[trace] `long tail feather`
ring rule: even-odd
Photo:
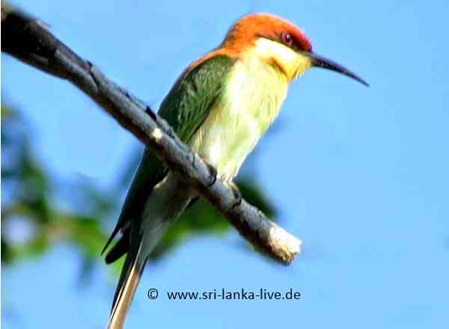
[[[138,246],[133,250],[128,251],[128,252],[120,277],[115,294],[107,329],[122,329],[127,313],[141,277],[141,274],[145,265],[145,260],[141,259],[140,255],[142,244],[142,239],[140,239]]]
[[[188,188],[186,188],[176,175],[169,175],[165,179],[155,186],[150,198],[146,202],[142,214],[138,221],[134,221],[129,228],[124,231],[122,238],[110,251],[106,257],[108,262],[114,260],[122,255],[123,252],[127,252],[127,254],[115,294],[114,300],[107,328],[110,329],[122,329],[128,309],[138,285],[147,258],[155,247],[170,225],[180,214],[195,196]]]

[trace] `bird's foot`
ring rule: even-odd
[[[231,182],[226,182],[226,184],[231,190],[234,196],[235,201],[232,207],[233,208],[239,207],[242,202],[242,195],[238,187],[234,182],[230,181]]]
[[[217,180],[218,173],[217,172],[216,168],[210,164],[206,161],[204,161],[205,164],[210,174],[210,176],[212,176],[211,182],[209,184],[208,182],[208,187],[211,187]]]
[[[142,100],[133,95],[127,90],[121,87],[117,87],[126,97],[127,98],[138,107],[140,108],[144,108],[145,109],[145,113],[151,117],[156,123],[158,120],[156,113],[152,110],[150,106],[148,105]]]
[[[146,114],[150,116],[155,122],[158,122],[158,119],[156,113],[147,105],[145,108],[145,110]]]

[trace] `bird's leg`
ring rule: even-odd
[[[240,191],[238,187],[235,183],[231,181],[228,181],[224,184],[230,188],[234,196],[235,202],[232,207],[234,208],[239,206],[241,204],[242,200],[242,196]],[[208,185],[208,187],[212,186],[217,180],[218,173],[217,172],[216,168],[210,164],[206,161],[204,161],[205,164],[208,169],[210,174],[212,177],[211,181]]]
[[[218,173],[217,172],[216,168],[210,164],[206,161],[204,161],[205,164],[209,172],[212,177],[211,181],[212,182],[208,183],[208,187],[211,187],[217,180]]]
[[[232,207],[233,208],[235,208],[239,206],[242,202],[242,195],[238,187],[234,182],[230,181],[225,183],[231,190],[234,196],[235,201]]]

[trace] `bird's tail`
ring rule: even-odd
[[[117,249],[112,248],[110,252],[106,257],[107,261],[112,261],[121,256],[122,245],[127,247],[127,255],[122,270],[116,291],[107,329],[122,329],[128,309],[139,282],[146,260],[165,232],[171,224],[182,212],[194,196],[190,190],[186,188],[176,175],[170,175],[156,186],[152,192],[151,196],[146,202],[140,221],[133,224],[127,230],[125,229],[124,235],[117,245]]]
[[[141,274],[145,265],[145,258],[141,257],[142,241],[141,236],[137,245],[131,247],[128,252],[119,280],[116,290],[110,316],[107,327],[107,329],[122,329],[125,319],[127,313],[141,277]]]

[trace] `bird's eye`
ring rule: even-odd
[[[287,32],[282,32],[281,37],[282,42],[289,47],[293,45],[293,38],[291,34]]]

